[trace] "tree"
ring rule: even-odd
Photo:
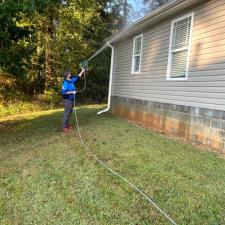
[[[148,5],[149,9],[150,10],[154,10],[159,7],[163,5],[169,1],[167,0],[143,0],[143,3]]]
[[[111,16],[111,12],[106,11],[107,1],[98,1],[98,3],[94,0],[88,0],[90,1],[80,3],[75,0],[71,0],[66,7],[62,7],[59,12],[58,24],[56,31],[56,38],[54,43],[55,55],[55,68],[57,75],[56,80],[60,74],[62,74],[65,69],[70,68],[75,72],[81,61],[88,59],[93,53],[103,45],[105,38],[111,34],[110,26],[112,17]],[[104,91],[107,86],[107,80],[102,77],[103,76],[102,71],[108,70],[109,66],[108,62],[110,58],[109,54],[106,54],[104,60],[102,58],[100,67],[96,67],[99,59],[95,60],[90,67],[89,75],[89,82],[87,88],[86,97],[84,94],[82,97],[88,98],[100,96],[98,101],[102,101],[103,96],[101,92],[107,93]],[[93,92],[98,89],[98,94]],[[105,74],[107,78],[109,73]],[[101,71],[98,69],[101,68]]]
[[[29,71],[30,77],[34,78],[33,79],[33,90],[34,94],[43,93],[45,89],[49,87],[53,76],[54,76],[54,52],[53,43],[55,38],[56,26],[55,21],[57,21],[59,8],[63,3],[59,0],[38,0],[34,1],[28,1],[31,2],[32,11],[29,17],[24,19],[29,21],[31,27],[34,27],[34,30],[32,38],[32,43],[36,43],[33,45],[32,62],[32,66]]]
[[[35,1],[31,0],[24,0],[12,1],[14,0],[4,1],[2,0],[0,3],[0,11],[1,15],[0,20],[0,37],[1,41],[0,48],[0,68],[4,73],[14,77],[15,79],[17,89],[21,91],[30,96],[34,95],[35,91],[34,86],[35,81],[35,76],[39,76],[41,74],[39,72],[38,75],[33,71],[35,63],[34,63],[36,47],[38,47],[33,43],[36,43],[36,37],[38,37],[38,24],[34,22],[36,18],[47,18],[52,10],[60,2],[57,0],[45,0],[47,1],[39,0]],[[47,22],[42,20],[42,26],[46,26]],[[46,29],[43,33],[47,34],[48,29]],[[38,45],[41,46],[40,42]]]
[[[61,75],[65,69],[72,68],[75,74],[80,62],[88,58],[103,44],[106,37],[119,30],[123,22],[124,17],[121,6],[122,0],[69,0],[65,1],[57,0],[10,0],[6,1],[0,0],[0,75],[5,77],[8,76],[15,78],[15,89],[24,93],[28,96],[32,97],[47,90],[54,90],[58,93],[61,82]],[[104,97],[108,85],[107,78],[109,68],[110,56],[109,51],[107,51],[94,60],[90,67],[90,73],[95,75],[90,77],[91,83],[95,88],[90,88],[90,82],[88,88],[86,99],[95,96],[101,101]],[[96,89],[98,93],[93,94]]]
[[[24,26],[25,27],[21,27],[17,25],[17,21],[21,18],[21,14],[24,10],[23,6],[22,1],[16,1],[16,2],[12,0],[6,1],[1,0],[0,3],[0,16],[1,14],[0,21],[0,67],[6,72],[12,72],[21,73],[24,71],[19,69],[21,66],[22,60],[24,56],[22,53],[23,49],[22,50],[21,45],[15,45],[20,42],[19,41],[28,36],[29,32],[28,28]],[[13,64],[9,63],[14,60],[17,62]]]

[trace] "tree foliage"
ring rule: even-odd
[[[165,4],[170,0],[143,0],[143,3],[147,5],[148,7],[148,11],[150,11],[154,10],[163,5]]]
[[[0,0],[0,79],[7,80],[13,80],[13,93],[23,93],[31,98],[39,94],[44,93],[49,90],[58,92],[61,85],[63,70],[70,68],[75,74],[80,62],[91,56],[103,43],[105,38],[119,29],[123,23],[123,18],[121,12],[121,1],[113,0],[65,0]],[[88,88],[86,93],[82,97],[83,102],[88,98],[97,101],[102,101],[107,95],[108,78],[110,55],[108,50],[92,62],[90,66]],[[7,85],[7,88],[2,87],[0,90],[0,95],[8,96],[9,90]]]

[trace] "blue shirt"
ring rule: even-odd
[[[79,76],[75,76],[70,80],[66,80],[66,78],[63,82],[62,86],[61,93],[63,97],[63,99],[65,99],[74,100],[75,96],[74,94],[67,94],[67,92],[74,91],[76,91],[76,88],[74,84],[79,80],[80,80],[80,77]]]

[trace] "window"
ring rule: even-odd
[[[188,75],[189,58],[191,45],[192,28],[193,26],[194,13],[192,13],[173,21],[171,27],[171,33],[170,42],[169,53],[168,62],[167,79],[170,80],[186,80]]]
[[[136,74],[140,73],[141,67],[141,59],[142,49],[143,35],[139,35],[134,38],[133,50],[132,67],[132,74]]]

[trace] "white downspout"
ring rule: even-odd
[[[114,58],[114,48],[107,40],[107,44],[112,50],[111,55],[111,59],[110,74],[109,86],[108,95],[108,104],[107,108],[97,113],[99,115],[106,112],[110,110],[111,105],[111,101],[112,87],[112,80],[113,74]]]

